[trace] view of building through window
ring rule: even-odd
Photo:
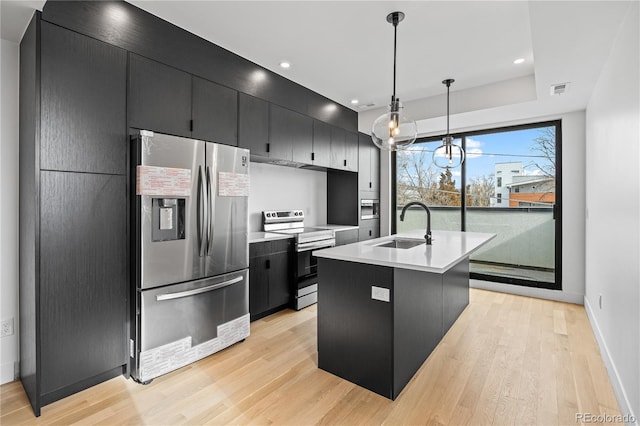
[[[465,146],[466,158],[461,168],[439,169],[432,162],[432,151],[442,142],[432,139],[417,142],[407,150],[398,152],[396,156],[396,207],[399,211],[409,201],[422,201],[432,210],[432,230],[461,230],[497,233],[497,238],[472,256],[471,271],[483,276],[508,278],[505,282],[533,281],[548,287],[558,284],[555,278],[556,259],[554,207],[556,203],[556,131],[560,128],[553,123],[539,126],[529,126],[501,131],[469,133],[461,135],[453,142]],[[421,209],[408,212],[403,222],[396,219],[397,232],[422,228],[425,223],[424,213]]]

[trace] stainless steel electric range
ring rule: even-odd
[[[293,307],[298,310],[313,304],[317,302],[317,259],[311,255],[312,250],[335,246],[335,235],[334,230],[321,228],[305,227],[304,222],[304,212],[300,210],[290,210],[286,211],[263,211],[263,226],[265,232],[291,234],[295,237],[296,267]]]

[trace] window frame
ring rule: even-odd
[[[461,140],[462,148],[467,152],[466,139],[473,136],[549,127],[555,127],[556,143],[555,161],[556,179],[556,201],[553,207],[553,218],[555,222],[555,258],[554,283],[536,281],[471,272],[469,278],[487,281],[531,287],[558,290],[562,290],[562,185],[562,119],[546,121],[465,131],[451,134],[452,138]],[[397,156],[395,152],[391,152],[391,192],[390,197],[391,213],[391,233],[395,234],[397,230]],[[460,208],[461,220],[461,231],[466,232],[466,217],[467,213],[466,198],[467,177],[466,172],[466,160],[461,167],[461,204]],[[441,141],[445,134],[419,138],[414,143],[425,143]]]

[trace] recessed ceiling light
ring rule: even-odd
[[[286,61],[283,61],[279,63],[280,67],[286,69],[290,68],[291,64],[290,63]]]
[[[521,64],[525,62],[525,59],[523,58],[518,58],[513,61],[514,64]]]
[[[358,99],[352,99],[351,102],[351,104],[356,105],[360,102],[359,101]]]

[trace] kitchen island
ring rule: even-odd
[[[496,234],[444,231],[433,231],[433,245],[425,245],[424,232],[415,231],[312,252],[318,259],[319,288],[318,293],[318,364],[320,368],[391,399],[396,398],[469,303],[469,255],[493,238]]]

